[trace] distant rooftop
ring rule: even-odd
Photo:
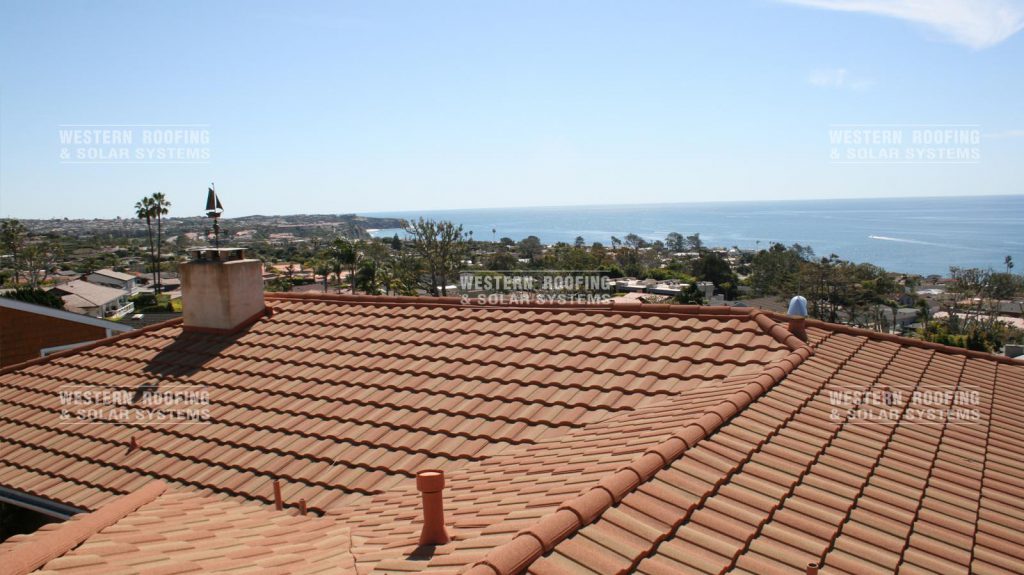
[[[71,307],[95,307],[105,305],[127,295],[124,290],[96,284],[82,280],[74,280],[57,285],[49,290],[69,295],[74,297],[68,300]]]
[[[129,274],[115,271],[108,268],[97,270],[91,273],[103,276],[122,281],[127,281],[136,279],[134,275]]]

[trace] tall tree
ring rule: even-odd
[[[355,279],[356,271],[359,261],[359,254],[354,244],[343,238],[336,238],[332,243],[329,254],[331,261],[339,280],[339,294],[341,285],[340,272],[343,268],[347,270],[351,293],[355,293],[356,284]]]
[[[671,232],[666,237],[665,244],[670,251],[675,252],[681,252],[685,251],[686,244],[686,240],[679,232]]]
[[[686,241],[690,249],[699,253],[703,251],[704,245],[699,233],[694,233],[693,235],[687,236]]]
[[[694,262],[693,268],[694,274],[703,281],[709,281],[725,293],[726,299],[735,299],[737,292],[738,279],[727,260],[717,253],[708,251],[704,253],[701,257]]]
[[[318,255],[305,264],[314,271],[314,282],[317,276],[322,276],[323,280],[323,289],[324,293],[327,293],[328,287],[328,277],[331,271],[331,263],[328,258]]]
[[[376,278],[384,292],[384,295],[391,295],[392,290],[396,288],[399,281],[396,276],[394,263],[391,259],[381,264],[376,271]]]
[[[750,265],[751,273],[751,285],[761,295],[794,295],[799,291],[797,286],[801,265],[807,261],[801,254],[802,247],[795,245],[789,249],[780,243],[773,243],[768,249],[760,251],[754,255]]]
[[[431,295],[447,295],[446,286],[460,268],[465,248],[465,242],[462,226],[448,221],[437,221],[420,219],[410,224],[407,231],[411,238],[411,246],[413,251],[423,262],[428,278],[427,288]]]
[[[22,258],[27,274],[29,286],[36,288],[48,279],[51,273],[55,272],[58,262],[63,258],[63,250],[57,241],[49,239],[28,244],[22,251]]]
[[[14,283],[18,284],[20,276],[21,263],[20,256],[25,244],[27,233],[25,226],[19,220],[13,219],[5,219],[0,226],[0,245],[6,253],[10,254],[12,261],[12,268],[14,271]]]
[[[152,226],[155,215],[154,204],[152,197],[144,197],[135,204],[136,216],[137,218],[145,220],[147,227],[147,232],[151,272],[155,272],[154,268],[155,264],[154,239]]]
[[[155,252],[156,256],[155,284],[157,293],[162,292],[161,271],[161,266],[162,258],[161,254],[162,242],[162,217],[168,214],[171,204],[162,192],[157,192],[152,195],[152,204],[157,224],[157,236]]]
[[[633,277],[642,277],[646,276],[646,264],[641,250],[648,246],[647,242],[642,237],[631,233],[625,236],[624,241],[616,251],[616,260],[625,275]],[[613,237],[613,242],[618,239]]]
[[[525,238],[519,242],[519,253],[522,258],[529,259],[531,264],[535,262],[543,252],[543,246],[539,238],[532,235]]]

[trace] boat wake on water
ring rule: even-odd
[[[925,241],[921,240],[874,235],[869,235],[868,238],[874,240],[887,241],[912,244],[954,249],[978,249],[965,246],[959,246]]]

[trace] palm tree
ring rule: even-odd
[[[397,280],[392,260],[388,260],[381,264],[376,271],[377,278],[384,291],[384,295],[391,295],[392,286]]]
[[[340,271],[344,268],[348,269],[351,293],[355,294],[355,282],[356,270],[360,260],[358,251],[352,243],[342,238],[336,238],[332,243],[329,254],[332,261],[332,265],[339,278],[339,294],[340,292]]]
[[[312,268],[314,272],[314,279],[318,275],[323,277],[323,290],[326,294],[328,290],[328,277],[331,272],[331,263],[327,258],[318,255],[307,263],[307,267]]]
[[[136,216],[140,219],[146,220],[150,258],[151,266],[151,271],[154,264],[155,264],[152,220],[155,215],[154,205],[154,201],[152,197],[145,197],[135,204]]]
[[[26,243],[27,229],[21,222],[15,219],[4,219],[0,225],[0,247],[10,254],[12,259],[12,265],[14,272],[14,284],[17,285],[20,277],[21,262],[19,256]]]
[[[157,192],[152,195],[152,203],[157,222],[156,260],[157,264],[155,272],[155,276],[156,292],[160,294],[162,286],[160,268],[160,264],[162,260],[161,254],[162,240],[162,216],[167,215],[169,211],[168,209],[171,205],[162,192]]]

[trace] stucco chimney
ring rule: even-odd
[[[185,329],[218,333],[230,333],[249,324],[265,312],[261,261],[253,259],[246,259],[243,248],[204,248],[191,251],[191,261],[181,266],[182,303]]]

